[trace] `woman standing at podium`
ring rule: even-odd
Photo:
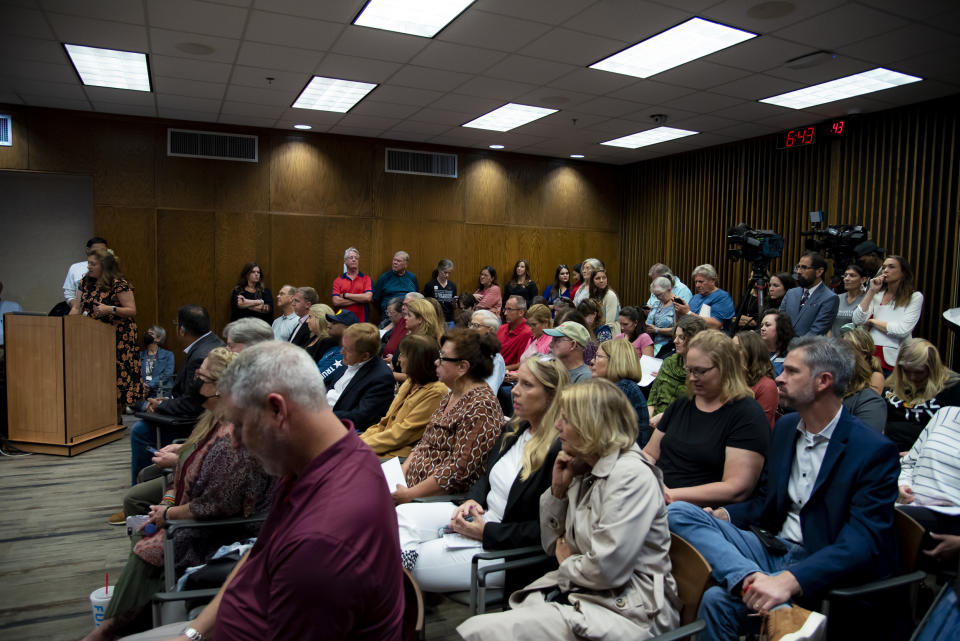
[[[100,249],[88,255],[88,273],[78,286],[78,294],[71,304],[71,315],[87,315],[115,327],[117,344],[116,353],[116,362],[118,397],[118,424],[124,407],[133,404],[144,395],[140,375],[140,360],[137,348],[137,328],[134,319],[136,312],[133,286],[123,276],[116,257],[110,249]]]

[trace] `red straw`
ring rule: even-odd
[[[106,585],[105,590],[105,596],[109,596],[109,574],[105,572],[105,581]]]

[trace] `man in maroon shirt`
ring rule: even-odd
[[[268,639],[400,641],[404,595],[395,511],[377,456],[329,408],[316,364],[302,348],[272,340],[246,349],[221,376],[219,390],[226,406],[226,417],[235,424],[237,438],[269,473],[280,476],[274,491],[273,506],[253,549],[240,560],[211,604],[193,622],[168,625],[150,632],[150,638],[202,639],[263,641]]]
[[[501,352],[508,369],[516,369],[516,367],[511,368],[511,365],[518,365],[521,356],[533,338],[531,330],[525,321],[526,303],[521,296],[512,296],[507,300],[503,309],[506,322],[497,330],[497,337],[501,345]]]

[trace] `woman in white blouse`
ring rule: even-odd
[[[853,312],[852,320],[855,325],[863,325],[869,329],[876,346],[876,354],[881,360],[882,368],[887,372],[891,372],[896,364],[898,351],[902,340],[912,337],[912,331],[920,317],[923,300],[923,294],[916,290],[914,270],[902,256],[890,255],[883,261],[880,274],[871,280],[869,288],[860,304]]]
[[[552,356],[537,354],[523,361],[517,373],[517,382],[512,391],[514,416],[505,426],[499,441],[492,450],[485,471],[468,492],[465,501],[458,506],[451,502],[411,503],[397,506],[403,564],[412,572],[422,590],[437,592],[469,590],[472,557],[483,549],[506,549],[540,544],[539,497],[550,485],[553,465],[560,447],[554,427],[558,412],[560,392],[570,383],[566,367]],[[544,567],[538,566],[529,571],[507,575],[507,589],[517,589],[544,572]],[[504,577],[501,572],[488,578],[487,586],[504,587]]]

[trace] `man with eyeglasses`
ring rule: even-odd
[[[592,372],[583,360],[583,350],[589,342],[589,333],[582,324],[572,321],[565,321],[555,328],[545,329],[544,333],[554,337],[551,343],[551,353],[564,364],[568,371],[572,384],[592,379]]]
[[[525,316],[527,306],[524,298],[520,296],[510,296],[503,309],[506,323],[500,326],[497,332],[497,337],[501,345],[501,352],[508,370],[519,368],[520,357],[533,339],[532,331],[526,323]]]
[[[792,320],[794,332],[797,336],[812,335],[825,335],[831,328],[839,308],[839,297],[822,282],[827,265],[826,260],[816,252],[809,251],[804,253],[796,267],[799,287],[789,290],[784,296],[779,309],[787,314]]]

